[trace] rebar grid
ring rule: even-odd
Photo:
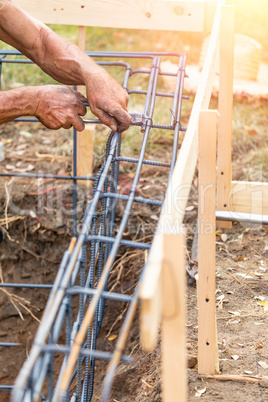
[[[29,283],[5,283],[0,286],[18,288],[51,288],[51,292],[38,330],[29,355],[20,372],[12,392],[12,398],[14,402],[35,400],[39,399],[51,401],[90,401],[93,395],[95,359],[110,360],[104,382],[103,393],[103,400],[108,401],[115,372],[120,361],[130,362],[131,358],[122,354],[138,302],[139,285],[142,279],[142,272],[133,295],[107,291],[110,272],[115,262],[120,246],[148,250],[150,245],[141,241],[125,239],[124,234],[134,204],[139,203],[161,207],[163,200],[136,196],[136,192],[142,168],[146,164],[169,170],[167,182],[168,182],[175,164],[178,146],[179,132],[185,130],[180,123],[182,100],[186,98],[183,94],[183,83],[185,75],[186,56],[181,54],[167,53],[87,52],[87,54],[98,59],[99,64],[108,67],[117,67],[125,70],[122,86],[127,90],[130,96],[134,94],[145,97],[143,111],[147,121],[140,127],[143,138],[138,158],[132,158],[121,155],[122,134],[112,131],[107,141],[104,161],[96,177],[77,177],[77,137],[75,129],[73,135],[73,175],[66,177],[47,174],[0,173],[0,176],[14,176],[32,178],[51,178],[73,180],[73,238],[68,249],[64,254],[55,281],[53,285],[40,285]],[[106,300],[116,300],[129,305],[113,354],[96,349],[97,338],[101,328]],[[170,130],[173,134],[172,156],[170,162],[163,162],[145,159],[145,152],[149,137],[155,129]],[[85,211],[81,232],[77,234],[77,181],[82,179],[94,181],[94,194]],[[129,194],[117,194],[120,165],[121,161],[135,166],[135,173]],[[154,122],[154,110],[157,97],[172,98],[173,102],[168,124]],[[4,63],[19,63],[32,64],[30,60],[17,58],[12,60],[9,56],[20,56],[19,52],[13,51],[0,51],[0,75]],[[160,64],[163,57],[175,57],[178,61],[178,74],[166,73],[160,70]],[[166,93],[158,90],[160,76],[175,76],[174,93]],[[129,88],[132,76],[148,76],[148,86],[146,90]],[[116,207],[119,201],[125,203],[123,215],[115,232]],[[130,62],[146,60],[146,68],[132,68]],[[55,354],[62,354],[60,370],[55,368],[56,359]],[[35,118],[21,118],[16,121],[35,122]],[[86,123],[102,123],[96,119],[87,119]],[[114,61],[99,61],[102,57],[112,59]],[[12,347],[17,345],[9,343],[0,346]],[[79,307],[74,297],[79,296]],[[10,389],[10,386],[2,386],[2,389]],[[64,334],[65,343],[61,343]]]

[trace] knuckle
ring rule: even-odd
[[[87,109],[85,105],[83,103],[82,112],[84,116],[87,112]]]
[[[60,123],[50,123],[49,128],[53,129],[54,130],[60,129],[62,126]]]

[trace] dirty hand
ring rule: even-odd
[[[98,117],[104,124],[108,126],[114,131],[123,132],[129,127],[131,121],[131,117],[127,110],[128,96],[127,92],[121,87],[119,83],[112,78],[106,71],[98,66],[92,70],[84,77],[87,93],[88,102],[92,113]]]
[[[63,128],[67,129],[73,127],[80,131],[84,130],[84,123],[80,116],[84,116],[86,113],[86,107],[84,103],[87,100],[82,94],[67,87],[55,85],[48,85],[40,87],[37,99],[37,106],[34,114],[42,124],[51,129],[56,129]]]

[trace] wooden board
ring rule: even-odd
[[[215,266],[216,260],[215,237],[215,225],[216,221],[215,217],[216,195],[216,145],[217,123],[217,111],[210,110],[200,111],[199,130],[199,194],[198,217],[198,287],[198,373],[214,374],[219,371],[218,349],[217,342],[216,319],[215,292],[216,282]]]
[[[233,6],[222,6],[222,14],[220,36],[220,67],[219,90],[219,116],[218,139],[218,157],[217,164],[218,168],[217,181],[217,210],[227,210],[228,198],[230,193],[231,183],[232,133],[233,99],[233,83],[234,61],[234,35],[235,7]],[[216,226],[226,228],[231,227],[231,222],[222,222],[218,221]]]
[[[95,125],[87,124],[82,132],[77,133],[77,176],[87,177],[92,176],[93,168],[93,159],[94,137]],[[86,26],[78,26],[78,46],[81,50],[85,51],[86,41]],[[77,90],[85,96],[86,94],[85,86],[78,86]],[[84,186],[87,185],[92,185],[92,181],[85,181],[81,180],[77,183]]]
[[[142,299],[140,315],[140,337],[143,348],[147,351],[152,351],[156,347],[161,318],[162,316],[162,281],[160,277],[158,281],[153,281],[153,285],[151,288],[151,294],[147,293]],[[147,269],[152,273],[156,267],[156,271],[161,273],[162,271],[161,267],[157,267],[151,259],[149,263],[152,266],[146,265],[146,269]],[[159,264],[163,263],[160,260],[158,263]],[[141,287],[143,286],[141,283]]]
[[[46,23],[59,24],[109,27],[164,30],[185,31],[203,31],[205,20],[205,6],[206,2],[202,0],[188,1],[160,0],[123,0],[121,1],[109,0],[15,0],[13,1],[20,6],[33,16],[38,19]]]
[[[162,329],[162,341],[161,345],[162,351],[162,378],[163,402],[183,402],[187,401],[187,366],[186,343],[186,326],[185,328],[186,317],[185,306],[186,302],[185,298],[186,286],[185,255],[185,236],[182,234],[166,234],[164,237],[164,260],[162,276],[163,306]]]
[[[232,181],[231,188],[228,205],[228,211],[238,212],[245,213],[253,214],[268,215],[268,183],[255,182],[239,181]]]
[[[94,137],[94,133],[95,125],[89,124],[85,124],[85,130],[77,133],[77,176],[88,177],[92,176],[93,166],[93,157]],[[78,183],[83,186],[87,185],[92,185],[92,181],[79,180]]]

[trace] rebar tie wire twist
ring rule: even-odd
[[[186,129],[180,125],[182,100],[189,98],[183,94],[183,83],[185,76],[186,54],[154,52],[147,53],[133,52],[86,52],[89,56],[97,58],[97,63],[108,68],[113,67],[124,69],[125,73],[122,85],[130,95],[145,97],[143,114],[147,117],[146,124],[139,124],[143,137],[139,158],[121,156],[121,133],[111,132],[107,142],[104,162],[96,177],[85,177],[77,176],[77,138],[75,129],[73,135],[73,176],[58,176],[50,174],[30,174],[1,172],[0,176],[8,176],[34,178],[52,178],[58,180],[71,180],[73,184],[73,237],[68,249],[64,254],[54,283],[50,285],[30,283],[5,283],[0,286],[18,288],[42,288],[51,290],[45,310],[28,358],[24,364],[16,380],[14,387],[2,385],[0,389],[12,390],[12,402],[37,400],[60,401],[90,401],[93,395],[95,359],[110,360],[104,382],[103,393],[103,401],[109,401],[112,383],[119,361],[129,362],[133,359],[123,354],[129,330],[138,304],[139,285],[142,281],[143,269],[133,295],[111,292],[107,290],[111,270],[121,246],[147,250],[151,247],[149,243],[124,239],[124,234],[134,203],[140,203],[161,207],[163,200],[138,197],[136,193],[143,165],[149,165],[169,170],[168,183],[176,161],[178,146],[179,132]],[[97,339],[105,312],[105,301],[114,300],[129,304],[127,312],[113,353],[97,350]],[[145,159],[145,151],[151,132],[156,129],[172,130],[173,134],[172,158],[169,162]],[[80,234],[77,233],[77,180],[90,180],[94,182],[94,194],[86,209]],[[124,162],[137,167],[129,194],[117,194],[120,162]],[[157,97],[173,99],[170,122],[166,124],[153,122],[155,105]],[[0,50],[0,77],[3,73],[5,63],[32,64],[30,60],[24,58],[17,50]],[[174,93],[157,91],[158,81],[161,76],[175,77]],[[177,73],[160,71],[160,64],[163,57],[175,58],[179,61]],[[148,85],[146,89],[134,88],[129,89],[130,79],[139,76],[148,76]],[[127,203],[116,234],[115,230],[116,206],[119,199]],[[64,355],[60,371],[55,370],[55,353]],[[132,68],[130,62],[146,60],[146,69]],[[73,301],[74,295],[79,295],[79,308],[75,308]],[[15,121],[36,122],[36,118],[20,118]],[[59,338],[65,332],[66,344],[59,344]],[[11,347],[19,345],[5,342],[2,346]],[[89,119],[87,123],[102,123],[96,119]],[[109,58],[113,61],[99,61],[103,58]],[[80,275],[80,285],[76,283]]]

